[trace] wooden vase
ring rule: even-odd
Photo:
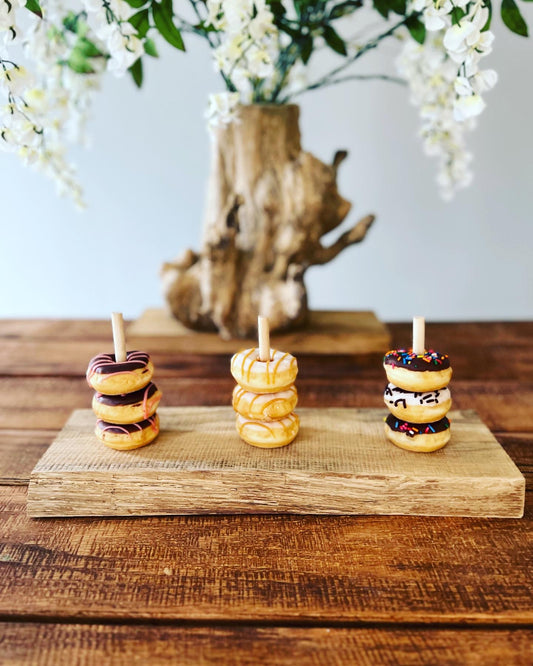
[[[239,107],[238,120],[218,129],[214,136],[202,246],[199,253],[189,250],[177,261],[166,263],[162,269],[165,297],[174,316],[189,328],[200,330],[217,330],[224,338],[255,336],[258,313],[268,317],[272,331],[285,330],[305,323],[308,311],[304,274],[309,266],[328,263],[346,247],[363,239],[374,218],[369,214],[327,248],[321,243],[322,236],[339,226],[352,206],[339,194],[336,183],[338,167],[347,154],[344,150],[337,152],[331,165],[325,164],[301,148],[299,125],[299,107],[295,105],[251,105]]]

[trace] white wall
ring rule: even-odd
[[[435,164],[423,154],[417,139],[418,118],[404,88],[387,83],[361,82],[302,95],[302,130],[304,147],[327,161],[337,148],[347,148],[351,154],[340,170],[340,191],[355,204],[347,224],[368,212],[375,212],[379,218],[363,244],[347,250],[333,264],[309,271],[310,303],[315,308],[372,308],[385,320],[404,320],[418,312],[433,320],[532,318],[533,314],[532,134],[532,69],[533,41],[510,35],[497,21],[495,50],[486,63],[499,71],[500,83],[487,97],[488,106],[469,142],[475,155],[475,183],[449,204],[440,200],[434,180]],[[128,78],[118,81],[109,77],[94,107],[92,151],[74,151],[90,209],[78,214],[69,201],[56,198],[53,184],[21,166],[13,156],[0,154],[1,211],[0,316],[106,317],[115,308],[134,318],[145,308],[162,303],[158,278],[158,266],[190,246],[199,246],[209,143],[203,116],[208,91],[221,88],[203,44],[192,40],[186,56],[161,46],[163,58],[149,62],[143,91],[136,91]],[[391,62],[397,47],[392,41],[365,63],[365,71],[392,71]]]

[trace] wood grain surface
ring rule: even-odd
[[[282,450],[266,450],[244,444],[235,431],[235,411],[230,407],[164,407],[158,410],[162,430],[153,445],[127,453],[103,447],[94,435],[95,416],[91,410],[76,410],[31,474],[28,499],[28,514],[33,517],[169,515],[217,513],[285,513],[339,515],[415,515],[509,517],[520,518],[523,514],[525,482],[519,471],[474,411],[451,411],[452,433],[449,445],[431,455],[418,455],[391,445],[384,437],[383,424],[387,409],[325,408],[299,408],[300,431],[294,443]]]
[[[21,320],[0,323],[0,617],[0,662],[56,664],[146,663],[147,653],[163,663],[287,663],[316,664],[530,664],[533,621],[533,494],[527,491],[525,515],[521,520],[429,517],[203,516],[120,519],[31,519],[26,516],[27,482],[36,460],[53,439],[73,409],[89,407],[90,392],[83,378],[89,356],[112,348],[109,322]],[[454,369],[453,396],[455,409],[476,409],[533,487],[533,322],[481,323],[427,325],[427,344],[450,354]],[[380,354],[340,356],[300,356],[299,392],[302,406],[381,407],[384,379]],[[169,340],[145,338],[143,344],[156,360],[156,377],[167,405],[227,405],[233,382],[228,376],[228,354],[206,357],[176,352]],[[411,324],[390,324],[393,348],[408,345]]]
[[[230,664],[234,666],[256,666],[260,664],[332,666],[352,665],[369,666],[386,663],[407,666],[422,666],[429,664],[443,666],[500,666],[504,665],[529,666],[533,660],[533,632],[526,629],[470,630],[422,630],[408,627],[399,629],[367,628],[346,628],[226,626],[186,627],[134,625],[130,626],[26,623],[0,624],[4,647],[2,664],[9,666],[23,663],[69,666],[76,664],[112,664],[128,666],[132,664],[156,666],[163,664],[186,666]]]
[[[289,332],[272,334],[272,346],[296,354],[322,354],[326,348],[333,354],[379,353],[390,344],[391,338],[386,326],[370,311],[347,312],[343,311],[315,311],[309,313],[309,321],[306,328]],[[128,336],[134,337],[140,340],[147,337],[170,337],[176,351],[192,353],[208,354],[235,353],[235,348],[240,349],[258,346],[257,338],[237,341],[222,339],[217,333],[192,332],[176,319],[165,308],[149,308],[128,327]]]

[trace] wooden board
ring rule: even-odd
[[[347,312],[333,311],[316,311],[310,313],[309,325],[302,329],[288,333],[272,334],[272,345],[294,353],[323,354],[357,354],[377,352],[382,354],[390,348],[391,338],[387,327],[370,311]],[[152,308],[145,311],[138,320],[130,324],[127,330],[128,338],[157,337],[172,337],[177,345],[175,350],[195,354],[233,353],[238,349],[257,345],[257,340],[224,340],[218,334],[197,332],[186,328],[165,309]]]
[[[90,410],[77,410],[34,469],[29,483],[28,512],[31,517],[60,516],[111,516],[228,513],[382,514],[522,517],[525,497],[525,479],[474,411],[452,412],[452,440],[443,450],[430,454],[416,454],[396,448],[383,438],[383,409],[299,409],[302,427],[296,442],[282,449],[265,450],[245,445],[234,432],[234,412],[228,407],[177,407],[160,409],[162,432],[154,444],[131,452],[119,452],[106,448],[93,436],[94,416]]]

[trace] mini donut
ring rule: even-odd
[[[390,413],[385,420],[385,436],[395,445],[403,449],[419,452],[431,452],[439,449],[445,446],[449,440],[451,435],[450,430],[450,423],[447,417],[431,423],[420,424],[408,422],[397,418]]]
[[[298,399],[296,387],[292,385],[281,391],[274,393],[253,393],[237,385],[233,391],[232,402],[233,407],[236,412],[249,419],[262,420],[269,421],[283,418],[292,412],[296,406]]]
[[[130,450],[142,447],[152,442],[159,435],[160,426],[158,414],[155,414],[148,419],[136,423],[128,424],[114,424],[99,419],[96,424],[95,433],[99,440],[109,447],[118,450]]]
[[[282,447],[292,442],[298,433],[299,427],[299,418],[295,413],[291,413],[284,418],[274,421],[264,421],[249,419],[237,414],[236,424],[237,430],[241,438],[246,442],[251,445],[262,448],[273,448]]]
[[[412,392],[398,387],[391,383],[389,383],[384,392],[384,401],[392,414],[398,418],[409,422],[418,423],[427,423],[436,421],[444,417],[450,409],[451,405],[451,394],[448,388],[438,389],[434,391],[424,392]]]
[[[452,374],[448,355],[431,350],[426,351],[422,354],[416,354],[411,350],[400,349],[388,352],[384,357],[384,367],[388,381],[396,386],[409,391],[421,392],[434,391],[447,386],[450,381]]]
[[[290,354],[275,350],[271,350],[271,360],[264,362],[259,360],[259,351],[256,347],[236,353],[231,359],[231,372],[238,384],[248,391],[256,393],[273,393],[281,391],[294,383],[298,370],[296,358]]]
[[[93,395],[92,407],[94,412],[98,418],[110,423],[122,424],[126,424],[138,422],[147,419],[153,415],[157,409],[163,393],[151,382],[145,387],[137,391],[131,393],[119,395],[108,395],[97,392]]]
[[[153,365],[148,354],[140,351],[129,351],[127,355],[126,362],[116,363],[114,354],[99,354],[90,360],[86,375],[88,384],[98,392],[108,395],[116,395],[130,393],[144,388],[151,380],[154,369]]]

